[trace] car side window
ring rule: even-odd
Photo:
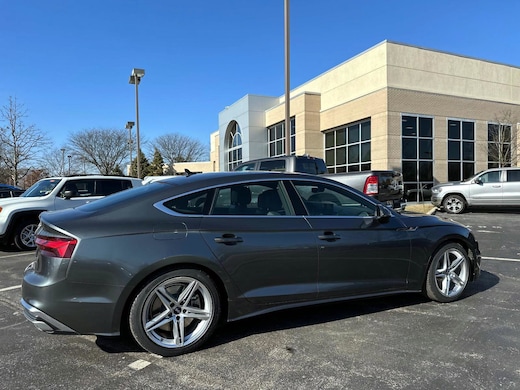
[[[126,189],[131,188],[131,183],[129,180],[119,179],[98,179],[95,181],[94,196],[106,196]]]
[[[237,167],[236,171],[251,171],[255,169],[255,163],[252,163],[248,164],[244,164],[238,167]]]
[[[345,189],[326,184],[313,182],[294,182],[294,186],[304,203],[309,215],[314,216],[374,216],[376,212],[376,207],[365,199]]]
[[[507,182],[520,182],[520,170],[508,170],[507,173]]]
[[[210,214],[215,215],[253,215],[266,216],[289,215],[291,214],[285,193],[282,189],[280,182],[276,181],[264,182],[239,184],[223,187],[216,190],[214,204],[211,210]]]
[[[481,175],[479,179],[484,183],[493,183],[500,182],[500,171],[492,171]]]
[[[208,199],[211,199],[210,195],[208,190],[199,192],[190,194],[169,200],[163,204],[167,208],[175,212],[183,214],[190,214],[194,215],[198,214],[203,215],[204,207]]]
[[[262,161],[260,164],[259,170],[266,171],[277,171],[284,172],[286,169],[286,161],[283,159],[278,159],[280,160],[276,160]]]

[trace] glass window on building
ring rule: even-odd
[[[450,119],[448,122],[448,181],[460,181],[473,176],[475,165],[475,127],[474,122]]]
[[[510,167],[511,165],[512,152],[511,133],[511,124],[496,124],[490,123],[488,126],[488,168]]]
[[[272,157],[282,156],[286,155],[286,151],[285,144],[286,140],[285,133],[285,121],[276,124],[268,127],[267,130],[268,157]],[[290,155],[294,155],[296,150],[295,143],[295,118],[291,116],[290,120],[291,128],[291,147]]]
[[[408,115],[402,115],[402,168],[405,194],[408,201],[426,201],[430,199],[431,195],[430,189],[433,185],[433,118]]]
[[[336,128],[325,133],[325,159],[328,172],[333,173],[365,171],[371,169],[371,119],[361,121]]]
[[[239,126],[237,122],[234,122],[228,136],[227,149],[227,170],[232,171],[236,166],[242,162],[242,140],[241,131]]]

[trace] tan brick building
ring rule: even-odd
[[[395,169],[403,172],[407,189],[430,185],[434,183],[465,178],[496,163],[488,151],[491,131],[508,114],[507,128],[512,132],[512,146],[518,145],[516,134],[520,117],[520,68],[478,59],[385,41],[291,90],[290,101],[292,153],[307,154],[324,158],[331,173],[372,169]],[[284,97],[247,95],[219,113],[219,129],[211,135],[211,170],[230,170],[239,162],[262,157],[285,154],[284,118],[285,114]],[[507,157],[516,165],[516,147]]]

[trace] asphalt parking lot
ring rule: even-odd
[[[520,243],[518,232],[520,212],[510,211],[503,213],[480,211],[453,216],[438,212],[439,216],[453,219],[471,227],[480,243],[483,259],[481,279],[470,285],[462,299],[452,304],[440,304],[429,301],[418,295],[405,295],[305,308],[271,314],[230,324],[220,329],[205,349],[176,358],[163,358],[144,352],[131,342],[121,338],[48,335],[39,331],[23,317],[19,303],[21,275],[26,265],[32,260],[33,254],[0,249],[0,389],[146,389],[167,388],[192,389],[515,389],[520,387]]]

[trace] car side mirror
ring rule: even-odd
[[[382,224],[388,223],[390,219],[391,215],[389,211],[387,211],[385,207],[382,205],[377,205],[377,206],[374,219],[378,222]]]
[[[63,192],[63,195],[64,199],[69,199],[73,197],[74,196],[74,192],[70,190],[67,190]]]
[[[481,185],[484,183],[482,181],[481,178],[476,178],[474,181],[474,183]]]

